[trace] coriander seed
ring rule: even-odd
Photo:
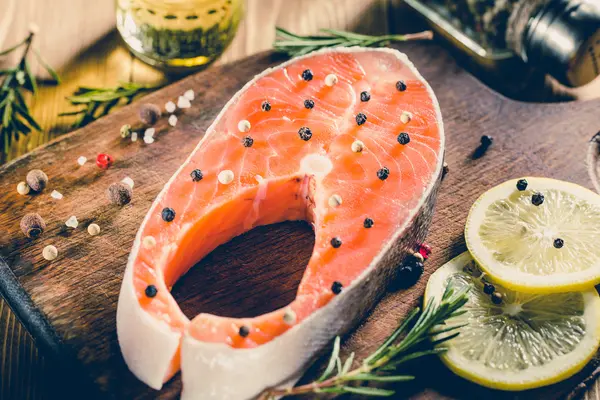
[[[107,196],[110,202],[113,204],[121,206],[128,204],[131,201],[133,192],[132,187],[122,182],[118,182],[110,185],[107,190]]]
[[[161,111],[159,107],[154,104],[147,103],[140,106],[139,112],[139,117],[142,122],[148,125],[154,125],[159,119],[161,115]]]
[[[44,190],[47,185],[48,181],[48,177],[42,170],[38,169],[34,169],[29,172],[26,177],[26,181],[29,186],[32,190],[36,192],[40,192]]]
[[[20,223],[20,227],[24,234],[29,238],[37,238],[43,233],[46,228],[45,222],[39,214],[35,213],[30,213],[25,215],[22,219]]]
[[[95,236],[99,234],[101,230],[98,224],[93,223],[88,226],[88,232],[91,236]]]
[[[19,183],[17,186],[17,192],[21,195],[26,195],[30,192],[31,188],[29,186],[26,182],[19,182]]]
[[[56,259],[58,255],[58,251],[56,247],[52,245],[48,245],[43,249],[42,254],[43,258],[49,261]]]

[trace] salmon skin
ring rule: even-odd
[[[267,387],[291,385],[334,336],[349,331],[379,299],[396,267],[425,235],[430,222],[443,164],[444,136],[440,109],[432,90],[405,55],[395,50],[354,47],[322,50],[287,62],[255,77],[230,100],[206,132],[202,140],[156,198],[137,233],[123,279],[117,310],[117,331],[121,351],[130,370],[151,388],[158,389],[181,369],[183,386],[182,399],[251,399]],[[308,220],[315,229],[315,245],[294,300],[284,308],[253,318],[228,318],[202,313],[189,321],[170,294],[170,288],[188,269],[219,245],[259,225],[271,224],[287,220]]]

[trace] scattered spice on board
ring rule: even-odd
[[[129,177],[125,177],[121,182],[122,182],[129,186],[133,189],[134,185],[134,183],[133,179]]]
[[[104,169],[108,169],[113,163],[113,159],[110,155],[103,153],[101,153],[97,155],[96,164],[99,168]]]
[[[422,255],[424,259],[427,259],[430,255],[432,251],[431,247],[425,243],[423,243],[418,246],[418,252]]]
[[[168,122],[170,126],[175,127],[178,121],[178,119],[176,115],[170,115],[169,119],[168,117]]]
[[[186,109],[191,107],[191,103],[190,100],[183,96],[181,96],[178,98],[177,107],[181,109]]]
[[[193,90],[191,89],[190,89],[185,92],[184,92],[183,96],[188,99],[188,100],[193,101],[195,97],[195,94]]]
[[[65,223],[66,226],[74,229],[78,228],[79,222],[76,217],[77,216],[70,216]]]
[[[78,165],[83,166],[87,161],[87,157],[81,156],[77,159],[77,161]]]
[[[107,196],[110,202],[116,205],[123,206],[127,204],[131,201],[132,197],[133,191],[131,186],[125,183],[121,182],[117,182],[110,185],[107,190]]]
[[[38,169],[34,169],[29,172],[26,177],[26,181],[30,188],[36,192],[40,192],[44,190],[48,182],[48,178],[46,174],[42,170]]]
[[[123,139],[127,138],[131,136],[132,132],[131,126],[128,124],[124,124],[120,129],[120,134]]]
[[[53,199],[60,200],[63,198],[63,194],[55,190],[53,190],[50,195]]]
[[[20,227],[24,234],[29,238],[37,238],[43,233],[46,228],[45,222],[39,214],[35,213],[29,213],[24,216],[21,220]]]
[[[480,140],[480,144],[474,152],[472,156],[473,159],[477,159],[482,157],[487,151],[492,144],[493,143],[493,139],[491,136],[487,135],[483,135]]]
[[[22,181],[23,182],[19,182],[17,186],[17,192],[21,195],[27,195],[30,191],[31,189],[27,183]]]
[[[170,101],[168,101],[165,105],[165,109],[168,113],[172,113],[175,112],[176,108],[176,104],[174,102]]]
[[[49,261],[51,261],[57,258],[58,256],[58,251],[56,247],[52,245],[48,245],[43,249],[42,254],[43,258]]]
[[[101,230],[99,225],[93,223],[89,225],[87,230],[88,232],[91,236],[95,236],[99,234]]]
[[[159,119],[161,115],[161,111],[159,107],[154,104],[147,103],[140,106],[139,113],[139,117],[142,122],[148,125],[154,125]]]

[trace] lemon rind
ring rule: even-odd
[[[515,192],[517,179],[513,179],[505,182],[488,190],[477,199],[470,209],[465,227],[465,239],[467,247],[472,256],[481,267],[483,271],[494,277],[496,281],[509,289],[523,292],[544,294],[562,292],[587,290],[600,283],[600,262],[582,271],[574,273],[561,273],[548,276],[529,274],[508,268],[493,260],[482,244],[477,231],[479,226],[469,222],[479,217],[480,221],[482,215],[490,204],[499,199],[507,197]],[[576,184],[549,178],[531,177],[525,177],[530,187],[536,190],[553,189],[559,188],[582,198],[600,207],[600,196],[588,189]]]
[[[447,343],[448,351],[440,355],[442,362],[454,373],[470,381],[486,387],[508,391],[520,391],[549,385],[566,379],[576,374],[584,368],[597,352],[600,344],[600,295],[593,289],[584,292],[584,302],[585,306],[584,317],[586,324],[586,334],[580,344],[576,347],[577,357],[572,352],[558,357],[550,363],[542,367],[532,367],[526,371],[519,371],[512,373],[494,370],[476,363],[465,360]],[[461,267],[472,258],[468,251],[451,260],[438,269],[430,278],[425,291],[424,300],[424,306],[433,297],[441,295],[445,287],[446,278],[452,273],[461,271]],[[552,370],[556,373],[543,373],[545,370]],[[535,378],[527,378],[535,374]]]

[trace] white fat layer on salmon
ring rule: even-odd
[[[155,201],[136,236],[122,285],[117,312],[117,331],[122,353],[129,368],[138,378],[157,390],[182,367],[183,399],[251,399],[266,387],[293,384],[311,361],[335,335],[343,333],[353,327],[383,293],[382,288],[409,246],[418,238],[422,239],[429,221],[443,160],[444,138],[441,114],[433,92],[404,54],[391,49],[346,48],[342,49],[327,49],[292,60],[272,69],[268,69],[251,81],[228,102],[190,156],[168,182]],[[173,314],[147,311],[141,303],[146,300],[136,290],[134,273],[146,227],[151,219],[159,214],[164,200],[177,177],[189,168],[197,151],[206,143],[223,133],[215,130],[229,109],[260,79],[282,69],[289,83],[294,83],[287,70],[295,64],[323,54],[360,54],[367,52],[391,55],[408,70],[408,74],[424,85],[434,113],[439,133],[438,149],[429,149],[435,153],[435,165],[431,166],[431,174],[422,178],[425,186],[415,203],[376,252],[366,267],[346,285],[340,295],[317,307],[310,296],[297,297],[293,304],[315,308],[307,315],[302,314],[302,307],[279,310],[282,318],[292,312],[298,321],[282,333],[265,342],[250,348],[236,348],[229,339],[222,344],[197,339],[205,330],[218,332],[210,322],[218,323],[220,317],[200,313],[192,323],[182,314],[169,294],[165,304]],[[329,196],[315,189],[315,181],[326,178],[337,161],[317,152],[304,157],[296,173],[283,175],[278,178],[283,182],[288,177],[299,177],[299,185],[289,187],[302,195],[297,207],[305,207],[304,214],[300,211],[293,215],[293,219],[306,219],[318,227],[321,209],[325,207]],[[237,188],[238,193],[246,192],[254,196],[246,214],[239,222],[240,228],[222,234],[226,240],[228,234],[238,234],[259,224],[276,222],[278,218],[260,219],[261,205],[270,199],[272,177],[255,175],[253,188]],[[144,251],[162,249],[157,264],[166,265],[177,253],[178,243],[162,236],[155,234],[158,244]],[[147,273],[155,277],[159,293],[163,295],[185,269],[165,278],[161,269],[148,268]],[[353,153],[349,146],[358,138],[354,137],[344,146],[350,154],[368,158],[381,144],[361,137],[370,152]],[[343,90],[349,83],[341,72],[331,70],[340,82],[327,90]],[[414,118],[410,125],[418,126],[420,117],[417,106],[409,111]],[[311,261],[325,257],[324,250],[315,247]],[[344,193],[344,206],[352,204],[352,199]],[[193,227],[183,221],[180,229],[189,230]],[[251,134],[261,126],[252,121]],[[376,76],[370,83],[375,86],[380,78]],[[224,162],[214,168],[229,168]],[[181,343],[181,365],[177,363]],[[368,115],[369,123],[379,117]],[[251,324],[254,319],[241,319],[240,323],[247,321]],[[310,277],[308,269],[302,283]],[[320,132],[316,128],[313,142]],[[385,199],[392,205],[395,199]],[[344,115],[351,111],[340,109]],[[338,121],[333,119],[332,124],[337,126]],[[213,211],[207,207],[206,215]],[[344,120],[344,126],[352,124]],[[428,151],[425,145],[420,151]],[[184,214],[188,210],[176,210]],[[394,65],[386,66],[387,71]]]

